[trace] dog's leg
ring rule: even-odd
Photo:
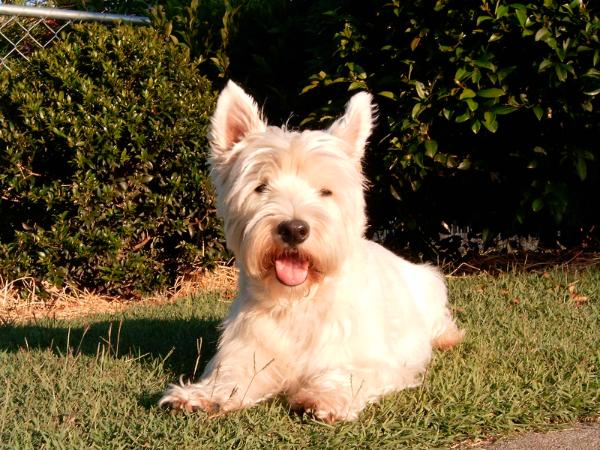
[[[466,333],[464,329],[459,329],[457,325],[450,319],[449,319],[446,327],[444,331],[439,335],[434,338],[432,342],[433,347],[442,350],[449,350],[461,342],[464,338]]]
[[[273,361],[244,351],[230,357],[224,357],[221,350],[209,364],[200,380],[196,383],[189,383],[171,384],[167,389],[160,400],[158,405],[190,411],[202,410],[211,413],[230,411],[250,406],[277,394],[281,391],[280,377]]]
[[[340,421],[355,421],[366,405],[386,392],[373,373],[352,373],[341,370],[329,370],[305,381],[294,390],[288,393],[288,399],[291,409],[306,412],[328,423]]]

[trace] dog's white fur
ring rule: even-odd
[[[327,130],[295,132],[267,125],[252,98],[230,81],[219,97],[211,128],[212,174],[217,193],[218,211],[224,220],[227,243],[236,256],[240,272],[239,295],[225,321],[217,352],[196,384],[170,385],[159,404],[189,410],[228,411],[250,406],[279,394],[286,395],[292,408],[308,411],[324,421],[354,420],[365,406],[388,392],[418,385],[432,354],[432,346],[448,348],[461,341],[464,332],[456,327],[448,309],[445,283],[440,273],[431,266],[412,264],[363,237],[366,223],[361,160],[373,123],[373,109],[370,95],[363,92],[352,97],[343,116]],[[291,251],[309,264],[306,281],[289,287],[279,279],[274,266],[277,257]],[[300,218],[310,226],[310,233],[303,243],[291,245],[285,242],[278,230],[279,223]]]

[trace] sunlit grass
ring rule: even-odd
[[[164,386],[182,375],[189,377],[199,373],[207,358],[214,352],[218,322],[228,308],[228,302],[212,294],[187,298],[170,305],[132,308],[120,314],[67,321],[46,320],[24,325],[8,325],[0,328],[0,447],[5,448],[332,448],[389,448],[448,447],[456,443],[524,430],[542,429],[600,414],[600,269],[590,269],[579,273],[557,270],[544,274],[509,274],[497,277],[483,276],[449,279],[452,303],[461,325],[469,331],[466,341],[454,351],[436,354],[421,388],[399,392],[366,409],[358,422],[330,426],[290,413],[284,402],[278,400],[215,419],[199,413],[174,415],[155,406]]]

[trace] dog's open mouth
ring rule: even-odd
[[[308,276],[309,270],[309,261],[297,252],[287,252],[275,257],[274,262],[275,272],[278,280],[283,284],[289,286],[297,286],[305,282]]]

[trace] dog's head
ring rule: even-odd
[[[364,232],[365,222],[363,188],[364,180],[361,170],[361,162],[366,142],[372,129],[373,113],[370,94],[362,92],[353,96],[347,106],[346,113],[327,130],[295,132],[267,125],[253,99],[234,83],[230,81],[219,97],[210,132],[212,177],[217,191],[218,210],[224,220],[227,243],[236,256],[245,276],[286,288],[304,288],[338,270]]]

